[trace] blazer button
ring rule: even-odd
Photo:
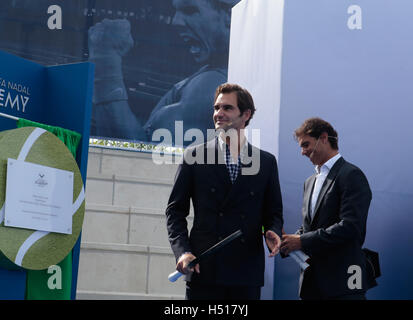
[[[240,241],[242,242],[240,243],[245,243],[245,239],[243,238],[242,237]]]
[[[250,194],[252,196],[254,196],[255,195],[253,191],[251,191]]]
[[[245,219],[246,216],[243,214],[241,214],[241,219]]]
[[[215,188],[211,188],[210,190],[213,194],[216,190]]]
[[[221,212],[219,214],[220,217],[223,217],[224,214]]]

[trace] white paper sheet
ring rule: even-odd
[[[69,234],[72,234],[72,216],[71,211],[73,199],[73,172],[62,170],[27,162],[8,158],[6,189],[5,214],[5,226],[14,227]]]

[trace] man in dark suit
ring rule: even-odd
[[[294,250],[301,250],[310,256],[310,267],[300,275],[300,298],[305,299],[365,299],[366,283],[366,262],[362,247],[365,239],[367,215],[372,195],[367,179],[359,168],[344,160],[338,151],[338,138],[337,133],[329,123],[319,118],[309,118],[295,132],[295,136],[301,148],[301,153],[309,158],[316,167],[316,173],[306,180],[304,186],[303,215],[303,223],[300,229],[293,235],[283,234],[280,250],[283,254],[287,254]]]
[[[169,240],[177,261],[177,270],[186,275],[187,286],[186,299],[260,299],[260,288],[264,283],[264,269],[265,265],[262,229],[264,228],[265,239],[270,252],[270,256],[274,256],[278,253],[283,222],[282,213],[282,202],[276,160],[274,156],[253,146],[247,142],[243,132],[255,112],[254,102],[248,91],[237,85],[227,83],[219,86],[216,91],[214,101],[213,120],[218,133],[215,138],[205,143],[185,150],[183,163],[179,166],[166,211]],[[189,270],[187,265],[198,255],[239,228],[243,232],[242,237],[233,241],[227,246]],[[191,198],[193,203],[194,213],[193,227],[188,237],[187,222]]]

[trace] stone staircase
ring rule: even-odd
[[[82,233],[77,292],[77,299],[184,299],[185,284],[181,277],[176,283],[170,283],[167,278],[168,274],[175,270],[175,259],[168,242],[166,227],[165,210],[180,157],[169,155],[167,159],[170,164],[157,165],[153,162],[151,153],[95,147],[90,147],[86,188],[86,210]],[[191,227],[193,214],[191,213],[189,219],[189,227]]]

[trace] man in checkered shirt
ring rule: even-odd
[[[177,262],[176,269],[180,272],[186,274],[186,298],[191,300],[208,299],[259,299],[261,287],[264,283],[264,272],[265,262],[263,240],[263,232],[271,257],[278,253],[283,222],[281,196],[276,159],[272,154],[261,150],[247,142],[243,132],[255,112],[253,99],[247,90],[235,84],[226,83],[218,87],[215,93],[213,119],[217,133],[215,138],[203,144],[186,148],[184,155],[184,161],[178,168],[173,188],[166,209],[168,237]],[[203,252],[230,234],[240,229],[243,235],[207,258],[203,260],[193,268],[188,268],[188,264]],[[186,219],[189,214],[191,199],[193,204],[194,214],[193,226],[189,236]]]

